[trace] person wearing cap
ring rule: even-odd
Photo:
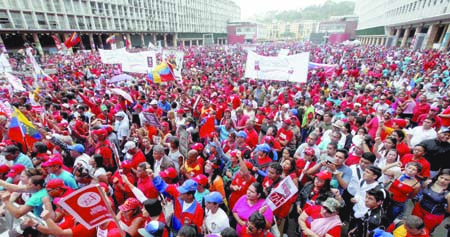
[[[167,232],[167,230],[164,223],[160,221],[151,221],[147,224],[146,224],[144,228],[142,228],[138,229],[139,234],[144,237],[161,237],[166,236],[169,234],[164,232]]]
[[[406,139],[409,144],[408,144],[410,149],[414,148],[416,145],[425,140],[430,139],[434,139],[437,137],[437,133],[433,127],[435,123],[435,121],[433,117],[428,117],[423,120],[423,125],[414,127],[414,128],[408,131],[408,139]]]
[[[133,197],[127,199],[123,204],[119,206],[119,213],[116,215],[120,225],[125,232],[131,236],[140,236],[138,230],[144,227],[145,223],[145,219],[142,213],[142,206],[138,199]]]
[[[55,155],[42,165],[44,166],[49,174],[49,180],[56,179],[58,178],[63,180],[65,185],[73,189],[78,189],[78,186],[72,174],[62,168],[63,167],[63,163],[62,159],[58,156]]]
[[[0,181],[5,181],[9,178],[6,175],[9,173],[10,169],[10,167],[5,164],[1,164],[3,165],[0,165]]]
[[[280,143],[282,147],[288,147],[288,146],[294,137],[294,135],[290,128],[291,124],[291,120],[289,118],[284,120],[281,127],[278,131],[276,136],[275,137],[276,140]]]
[[[253,164],[248,161],[244,161],[240,152],[236,150],[236,158],[231,159],[238,159],[239,169],[235,175],[234,175],[230,185],[230,190],[231,194],[229,195],[228,202],[230,209],[233,209],[237,201],[243,196],[247,193],[247,190],[252,183],[256,182],[256,178],[253,175]],[[234,155],[230,154],[232,158],[232,156]]]
[[[7,178],[5,181],[6,183],[15,185],[19,184],[19,183],[21,180],[20,174],[25,170],[25,166],[24,166],[21,164],[14,164],[10,169],[7,165],[6,167],[9,172],[6,173],[5,176]],[[4,188],[1,181],[0,184],[0,191],[5,189]],[[3,168],[4,170],[6,169],[4,168]]]
[[[252,152],[251,148],[248,145],[245,141],[247,137],[247,135],[244,131],[240,131],[236,133],[236,149],[242,152],[240,153],[243,154],[244,159],[249,159]]]
[[[114,172],[110,179],[111,181],[112,179],[112,186],[114,194],[114,197],[117,203],[123,203],[127,199],[134,196],[133,192],[132,192],[130,187],[127,185],[123,179],[123,175],[130,182],[128,183],[134,184],[136,180],[134,175],[132,172],[132,166],[130,161],[123,161],[121,164],[121,169]]]
[[[338,215],[341,208],[340,202],[334,198],[330,197],[321,203],[321,206],[312,206],[304,210],[300,216],[298,221],[300,225],[302,231],[305,236],[315,236],[319,235],[326,236],[341,236],[341,229],[342,223]]]
[[[337,141],[339,145],[339,147],[344,147],[346,139],[342,131],[344,128],[345,130],[344,123],[342,120],[336,120],[332,125],[332,129],[328,130],[326,130],[323,134],[321,140],[322,138],[321,144],[318,146],[323,148],[324,144],[328,144],[331,141]],[[338,133],[341,135],[340,136],[339,140],[336,140],[331,137],[335,134],[333,133]]]
[[[197,202],[202,205],[203,209],[205,206],[204,197],[210,193],[210,191],[208,188],[208,176],[207,178],[204,174],[200,174],[192,178],[197,184],[197,189],[195,193],[194,197]]]
[[[219,234],[224,229],[230,226],[229,224],[229,220],[228,216],[224,210],[219,206],[225,202],[223,202],[224,198],[219,192],[212,192],[205,196],[206,209],[203,227],[204,234]]]
[[[240,108],[236,110],[236,125],[235,127],[236,131],[242,131],[245,127],[246,122],[250,119],[249,116],[245,115],[242,108]]]
[[[63,180],[58,178],[56,178],[48,181],[45,187],[49,196],[54,199],[55,198],[61,198],[66,196],[74,191],[75,190],[65,185]]]
[[[141,162],[136,169],[137,184],[136,187],[130,181],[126,176],[122,175],[122,180],[134,193],[133,189],[137,188],[139,190],[144,194],[146,198],[157,198],[159,193],[152,181],[152,178],[150,174],[149,175],[150,165],[146,162]]]
[[[12,161],[13,164],[20,164],[24,165],[27,169],[31,168],[35,167],[34,166],[31,159],[20,151],[20,150],[17,146],[13,145],[8,145],[10,146],[6,146],[2,152],[2,154],[5,158],[8,161]]]
[[[294,154],[294,158],[297,160],[303,158],[304,158],[305,153],[304,153],[307,148],[311,148],[314,150],[314,154],[315,156],[319,156],[320,154],[320,150],[318,146],[316,144],[317,138],[318,140],[318,136],[317,134],[313,132],[314,133],[310,133],[306,139],[306,141],[299,146],[296,150]]]
[[[74,166],[73,164],[74,169],[77,167],[81,167],[84,169],[88,170],[92,170],[92,166],[89,164],[90,158],[87,154],[84,153],[85,149],[83,145],[81,144],[75,144],[72,146],[68,146],[67,148],[69,149],[71,158],[75,159],[74,160]]]
[[[194,224],[196,226],[200,229],[203,224],[204,211],[200,203],[196,201],[194,196],[197,189],[197,184],[194,180],[190,179],[186,180],[182,185],[177,187],[177,185],[173,184],[166,184],[159,176],[155,176],[153,180],[153,184],[161,194],[166,195],[170,195],[174,197],[174,213],[172,218],[172,222],[171,226],[175,232],[178,232],[182,226]]]
[[[103,163],[106,170],[112,172],[116,170],[117,168],[117,164],[115,164],[114,152],[113,151],[111,142],[107,139],[108,135],[108,131],[104,128],[100,128],[102,129],[97,129],[92,131],[92,138],[95,143],[95,154],[99,154],[102,155],[103,159]]]
[[[129,121],[128,117],[125,112],[121,111],[115,114],[116,121],[115,130],[116,130],[119,142],[120,148],[124,147],[124,146],[127,141],[130,134],[130,128]]]
[[[131,161],[132,169],[135,170],[137,169],[138,165],[142,163],[142,162],[146,162],[146,160],[145,156],[142,151],[137,147],[135,142],[133,141],[127,141],[125,145],[123,151],[122,149],[122,153],[126,154],[126,156],[127,160]]]

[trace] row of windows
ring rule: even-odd
[[[386,13],[388,17],[401,15],[407,13],[414,12],[414,11],[428,7],[435,6],[439,3],[439,4],[443,4],[445,0],[419,0],[406,4],[402,6],[391,10]],[[449,4],[450,0],[445,1]]]

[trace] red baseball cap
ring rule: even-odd
[[[308,155],[315,155],[315,150],[313,148],[309,147],[307,147],[304,151],[305,154]]]
[[[191,146],[191,148],[198,151],[199,152],[201,152],[203,150],[204,146],[200,143],[195,143],[195,144]]]
[[[168,178],[173,179],[177,177],[177,172],[175,168],[171,167],[170,167],[165,170],[160,172],[159,174],[161,178]]]
[[[7,177],[12,177],[10,178],[14,177],[24,171],[26,167],[24,165],[20,164],[16,164],[12,166],[9,172],[6,176]]]
[[[58,178],[54,179],[53,179],[47,182],[46,188],[52,189],[55,188],[63,188],[68,189],[68,188],[64,183],[62,179]]]
[[[50,159],[42,164],[42,166],[48,167],[49,166],[62,166],[63,164],[63,162],[61,158],[59,157],[54,157]]]
[[[193,179],[194,181],[203,186],[206,186],[208,182],[208,178],[204,175],[202,174],[200,174],[196,176]]]
[[[0,173],[8,173],[10,171],[10,167],[4,164],[2,165],[0,165]]]
[[[315,175],[317,177],[323,180],[331,180],[332,178],[332,174],[329,172],[325,170],[323,170],[321,171]]]

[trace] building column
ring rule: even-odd
[[[99,46],[98,47],[102,49],[104,48],[102,37],[102,35],[100,34],[96,35],[98,36],[99,44]]]
[[[95,44],[93,36],[93,33],[89,33],[88,35],[90,44],[91,46],[91,50],[96,50]]]
[[[144,34],[142,33],[140,33],[141,43],[141,47],[144,48],[145,48],[145,41]]]
[[[156,47],[157,45],[157,40],[156,33],[152,33],[153,43]]]
[[[436,36],[439,26],[438,24],[434,24],[429,27],[429,28],[426,36],[424,42],[426,42],[424,48],[431,48],[433,47],[433,43],[434,39]]]
[[[395,35],[396,36],[395,41],[394,43],[393,41],[393,45],[394,47],[397,46],[397,41],[398,41],[400,37],[401,29],[397,29],[397,31]]]
[[[443,40],[442,40],[440,49],[446,51],[447,48],[449,44],[450,40],[449,37],[450,39],[450,25],[447,25],[447,29],[445,34],[444,35]],[[1,41],[0,43],[1,45]]]
[[[4,44],[3,40],[1,36],[1,33],[0,36],[0,52],[5,53],[7,52],[7,50]]]
[[[163,47],[166,48],[168,47],[167,42],[167,33],[164,33],[163,36]]]
[[[174,33],[173,36],[173,46],[176,48],[178,46],[177,42],[178,38],[177,33]]]
[[[199,46],[199,40],[197,38],[196,43],[196,45]]]
[[[190,40],[189,39],[189,44],[190,42],[189,46],[192,46],[192,42],[194,41]]]
[[[44,56],[44,53],[42,47],[40,43],[39,38],[37,33],[32,33],[34,44],[35,42],[36,47],[40,54],[40,55]]]
[[[407,40],[410,32],[411,30],[411,28],[409,27],[407,28],[406,28],[402,39],[400,47],[402,48],[406,47]]]

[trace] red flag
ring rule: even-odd
[[[58,51],[62,49],[61,43],[59,39],[54,35],[50,36],[53,38],[56,46],[58,50]]]
[[[126,48],[131,48],[131,43],[129,39],[125,37],[124,36],[125,44]]]
[[[202,138],[206,137],[212,133],[213,132],[215,132],[214,119],[215,118],[210,116],[208,117],[207,117],[205,122],[200,128],[199,132],[199,136]]]
[[[80,37],[78,36],[76,32],[74,32],[64,43],[67,48],[71,48],[76,45],[81,41]]]

